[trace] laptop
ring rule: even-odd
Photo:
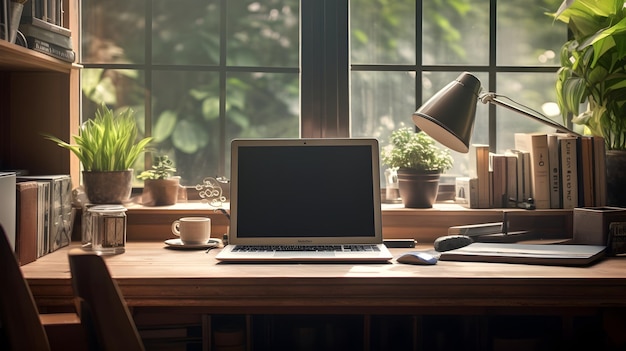
[[[238,262],[265,262],[288,261],[315,262],[384,262],[391,259],[392,255],[383,243],[381,216],[379,150],[377,139],[346,138],[342,139],[236,139],[231,142],[231,217],[229,243],[216,257],[219,261]]]

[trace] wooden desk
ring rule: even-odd
[[[259,315],[348,315],[366,325],[368,331],[362,345],[371,345],[370,327],[379,323],[370,316],[396,316],[414,321],[431,316],[454,315],[464,322],[468,318],[479,318],[484,328],[493,316],[524,315],[556,316],[562,325],[564,338],[578,337],[575,326],[578,316],[589,322],[598,322],[616,314],[622,316],[626,306],[626,258],[609,258],[589,267],[564,267],[440,261],[436,266],[416,266],[394,263],[382,264],[220,264],[214,259],[217,252],[170,250],[162,242],[129,242],[124,254],[106,257],[107,264],[134,313],[139,326],[196,323],[202,326],[202,344],[210,345],[211,315],[242,315],[244,326],[261,325],[252,317]],[[40,309],[54,311],[73,307],[67,253],[67,247],[22,267]],[[255,334],[248,330],[248,348],[254,348],[250,341]],[[400,255],[406,249],[393,249],[394,256]],[[602,333],[610,334],[608,328],[600,328]],[[413,323],[413,330],[422,330]],[[415,337],[411,343],[415,347]]]

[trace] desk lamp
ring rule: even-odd
[[[473,75],[465,71],[454,81],[450,83],[438,92],[419,108],[412,116],[414,124],[423,131],[445,146],[455,151],[463,153],[468,153],[475,118],[476,106],[479,99],[483,104],[491,103],[504,107],[555,128],[558,131],[578,136],[579,134],[551,120],[535,111],[530,112],[500,99],[497,94],[489,92],[481,94],[481,82]]]

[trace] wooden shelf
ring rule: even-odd
[[[79,65],[69,63],[52,57],[48,55],[31,50],[9,42],[0,40],[0,70],[5,71],[47,71],[63,73],[69,73],[73,67],[80,68]]]

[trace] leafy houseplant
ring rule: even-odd
[[[436,146],[434,139],[422,132],[415,133],[411,127],[403,127],[392,132],[389,145],[383,148],[381,156],[383,164],[398,171],[398,184],[401,197],[405,207],[422,208],[430,208],[436,199],[440,174],[452,167],[453,160],[448,150],[441,149]]]
[[[564,118],[571,113],[574,123],[585,126],[585,132],[605,138],[606,146],[607,204],[621,206],[626,204],[626,185],[623,181],[626,177],[626,2],[622,0],[564,0],[557,12],[550,14],[554,18],[567,24],[574,38],[565,43],[561,50],[561,67],[558,72],[556,87],[558,103]],[[587,102],[586,110],[580,111],[581,104]]]
[[[71,151],[77,156],[83,167],[83,180],[87,196],[91,203],[120,203],[128,199],[130,195],[132,180],[132,167],[140,154],[144,152],[147,145],[153,138],[147,137],[138,141],[138,132],[133,111],[129,109],[123,112],[116,114],[103,104],[97,111],[94,119],[89,119],[81,125],[78,136],[74,136],[75,144],[71,144],[47,134],[46,138]]]
[[[166,155],[155,157],[154,163],[152,169],[146,170],[139,174],[137,178],[144,180],[144,189],[142,195],[142,201],[144,205],[154,206],[171,205],[175,204],[177,201],[180,182],[180,177],[172,175],[177,171],[172,160]]]
[[[591,134],[604,137],[608,150],[626,150],[626,10],[624,0],[565,0],[556,13],[550,14],[557,20],[567,23],[573,37],[562,46],[560,58],[562,66],[558,72],[556,87],[558,102],[564,118],[570,113],[574,115],[573,122],[585,126]],[[587,109],[581,112],[580,107],[585,101],[589,102]]]

